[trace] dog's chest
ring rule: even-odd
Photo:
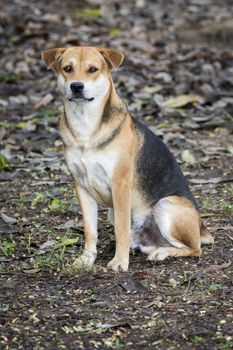
[[[67,164],[71,173],[78,184],[87,190],[96,200],[100,204],[108,206],[112,203],[111,188],[111,183],[112,175],[116,160],[116,156],[114,152],[89,152],[91,151],[82,152],[76,148],[69,148],[66,152],[66,158]]]

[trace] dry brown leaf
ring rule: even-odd
[[[44,106],[47,106],[54,98],[52,94],[49,93],[46,95],[35,104],[34,107],[36,109],[38,109]]]

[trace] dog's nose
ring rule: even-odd
[[[74,82],[70,84],[70,87],[72,91],[72,92],[76,93],[74,92],[82,92],[82,91],[84,88],[84,84],[81,82]]]

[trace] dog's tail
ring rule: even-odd
[[[214,239],[209,232],[206,227],[203,223],[201,223],[200,234],[201,244],[212,244],[214,243]]]

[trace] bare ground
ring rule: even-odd
[[[232,8],[230,1],[134,1],[121,1],[100,7],[93,1],[72,1],[65,5],[60,1],[48,1],[6,1],[0,13],[2,56],[0,74],[1,89],[0,102],[1,119],[0,124],[0,178],[1,182],[0,255],[0,349],[213,349],[227,350],[232,348],[232,236],[233,192],[232,153],[233,76],[232,63],[233,53],[230,47]],[[201,258],[172,259],[159,263],[150,263],[140,252],[132,252],[129,272],[117,274],[107,271],[106,266],[114,253],[114,239],[113,230],[106,220],[106,212],[100,208],[98,258],[95,267],[76,276],[66,275],[66,265],[79,254],[83,241],[83,234],[80,209],[73,192],[72,180],[64,163],[58,128],[61,103],[56,87],[54,73],[48,73],[40,59],[40,52],[46,48],[85,44],[118,48],[126,54],[125,64],[113,75],[119,92],[127,102],[132,113],[146,123],[164,139],[179,161],[201,208],[203,219],[216,240],[213,247],[205,246]],[[179,97],[178,108],[164,104],[171,97]],[[190,103],[184,102],[182,95],[189,95]]]

